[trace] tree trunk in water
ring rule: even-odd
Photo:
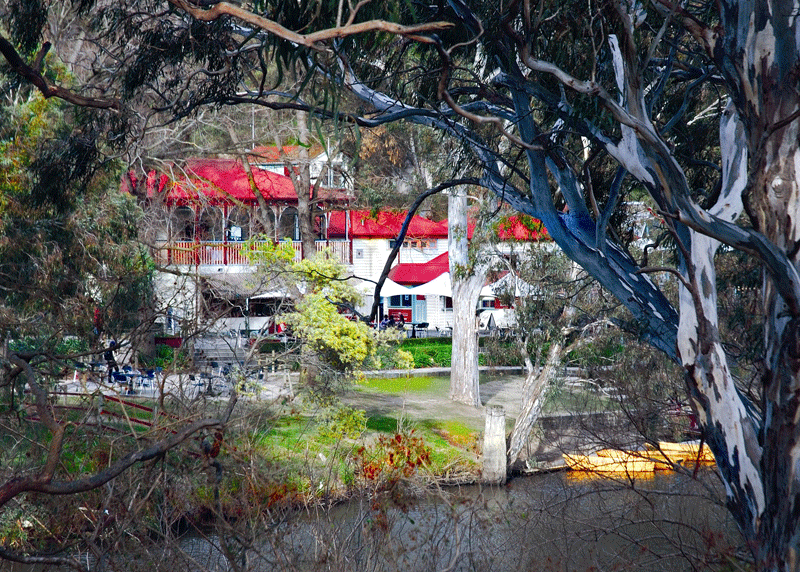
[[[449,219],[448,242],[450,271],[452,284],[453,322],[450,399],[476,407],[481,407],[479,383],[478,346],[476,308],[485,273],[483,265],[470,263],[467,230],[467,198],[464,190],[450,194],[448,201],[448,215]]]
[[[523,388],[523,405],[512,430],[507,456],[509,466],[514,466],[533,428],[541,413],[542,406],[549,387],[555,377],[556,369],[561,361],[561,343],[557,341],[552,342],[546,364],[538,371],[525,350],[523,356],[525,360],[527,373]]]

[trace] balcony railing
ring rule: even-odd
[[[251,264],[246,255],[246,250],[252,243],[240,242],[180,241],[171,243],[153,249],[155,259],[158,264],[166,266],[171,265],[247,265]],[[320,252],[327,249],[335,259],[344,264],[350,264],[350,242],[346,240],[335,241],[320,240],[316,242],[316,251]],[[294,241],[292,245],[295,252],[294,260],[299,262],[303,257],[302,242]]]

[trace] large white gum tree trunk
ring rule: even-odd
[[[484,266],[480,261],[470,260],[470,247],[468,239],[467,212],[467,195],[463,189],[451,191],[448,200],[448,241],[449,259],[452,287],[453,313],[452,353],[451,368],[450,399],[475,407],[481,407],[479,383],[478,344],[476,312],[477,304],[486,273]]]
[[[619,95],[612,95],[589,82],[581,82],[548,63],[529,57],[524,61],[531,70],[551,74],[575,90],[598,97],[619,123],[620,135],[617,139],[598,137],[599,143],[650,193],[676,237],[681,262],[677,270],[682,285],[676,341],[677,357],[685,367],[688,393],[702,423],[704,437],[713,451],[726,488],[729,506],[752,549],[759,570],[800,570],[800,482],[797,471],[800,460],[800,280],[797,260],[800,249],[800,192],[798,188],[800,98],[795,74],[800,62],[800,33],[794,8],[764,2],[742,3],[721,3],[721,35],[687,17],[684,25],[700,40],[727,80],[731,102],[721,120],[719,137],[723,171],[719,198],[705,210],[695,203],[684,171],[648,114],[640,55],[635,46],[633,11],[626,13],[629,5],[620,3],[623,36],[609,36],[609,46]],[[721,339],[717,311],[715,255],[721,243],[755,256],[764,267],[763,299],[765,352],[762,368],[762,401],[760,409],[740,395]],[[558,221],[545,215],[544,223],[565,251],[623,300],[636,300],[646,286],[631,274],[611,276],[575,247],[575,239],[589,246],[594,228],[578,220],[564,226],[571,236],[563,236]],[[575,186],[574,172],[548,165],[566,196]],[[649,309],[628,308],[651,319],[662,314],[662,310],[648,303]],[[545,163],[534,150],[528,152],[532,171]],[[517,93],[516,113],[527,112],[527,101]],[[536,125],[528,125],[531,136],[536,134]],[[749,218],[743,225],[740,219],[744,212]]]
[[[680,316],[678,338],[678,353],[687,373],[690,398],[704,425],[715,429],[705,431],[705,436],[718,458],[720,468],[726,476],[727,494],[738,508],[738,519],[754,527],[757,523],[757,517],[764,509],[764,497],[758,464],[762,454],[758,436],[758,427],[736,389],[718,330],[716,279],[714,257],[721,243],[707,235],[688,229],[683,234],[683,243],[687,248],[689,262],[684,265],[683,284],[680,290]],[[723,166],[723,189],[719,200],[707,213],[733,224],[743,211],[742,191],[747,179],[747,155],[743,143],[743,129],[733,108],[729,106],[721,122],[720,137]]]
[[[798,251],[800,247],[800,183],[798,179],[800,163],[800,124],[797,118],[800,102],[796,72],[800,63],[798,56],[798,5],[765,2],[756,12],[775,10],[774,20],[764,24],[745,45],[746,52],[753,55],[747,74],[742,74],[741,115],[747,126],[750,178],[746,196],[757,230],[767,238],[774,261],[766,263],[762,299],[765,322],[765,356],[762,380],[762,395],[766,413],[761,437],[763,444],[760,466],[765,506],[756,520],[760,561],[767,567],[800,570],[800,465],[800,334],[800,280],[798,276]],[[791,11],[792,17],[776,18],[787,10]]]
[[[644,184],[663,212],[670,217],[682,256],[678,355],[686,370],[688,390],[726,485],[729,506],[754,550],[758,570],[797,570],[800,566],[800,484],[797,471],[800,458],[800,338],[798,332],[800,282],[797,270],[800,206],[797,171],[800,160],[797,117],[800,106],[796,76],[799,40],[795,8],[762,2],[745,5],[731,2],[723,5],[721,14],[725,35],[718,36],[689,22],[688,27],[700,38],[729,81],[732,102],[721,119],[722,192],[714,205],[704,210],[694,203],[684,174],[647,115],[634,56],[611,38],[621,106],[629,116],[622,126],[622,143],[608,150]],[[714,256],[721,242],[757,257],[765,268],[762,301],[765,318],[765,354],[762,366],[762,410],[758,413],[740,396],[719,334]],[[736,224],[746,207],[751,226]]]

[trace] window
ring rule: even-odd
[[[339,167],[330,167],[327,171],[327,186],[333,188],[344,188],[344,177]]]
[[[420,239],[407,239],[403,241],[402,248],[409,248],[421,250],[427,250],[436,247],[436,241],[427,239],[424,240]],[[389,247],[393,249],[398,242],[394,239],[390,239],[389,242]]]
[[[432,244],[431,240],[410,239],[404,241],[403,246],[407,248],[421,249],[423,250],[431,248]]]
[[[173,212],[171,222],[174,239],[178,241],[189,241],[194,240],[195,230],[195,214],[193,210],[187,207],[178,207]]]
[[[452,297],[442,296],[442,307],[446,310],[452,310],[453,308],[453,301]]]
[[[411,295],[399,295],[390,297],[390,301],[389,306],[397,308],[406,307],[412,307],[412,302]]]

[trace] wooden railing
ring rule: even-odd
[[[164,266],[173,265],[247,265],[251,264],[246,255],[246,250],[251,243],[239,242],[178,241],[153,249],[153,254],[157,263]],[[335,241],[317,240],[316,245],[317,252],[328,250],[332,257],[345,264],[350,264],[350,242],[345,240]],[[292,245],[295,252],[294,260],[299,262],[303,257],[302,242],[293,241]]]

